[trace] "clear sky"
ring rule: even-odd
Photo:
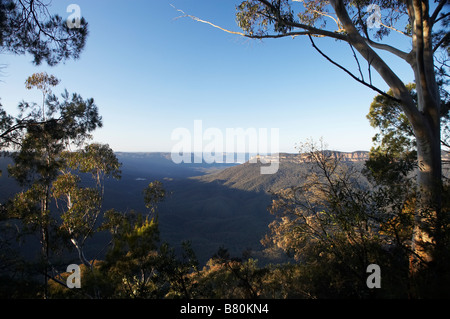
[[[9,113],[16,114],[20,100],[39,101],[37,92],[25,90],[24,80],[33,73],[45,71],[58,77],[61,81],[55,92],[66,90],[80,94],[85,98],[94,98],[102,116],[104,127],[94,133],[94,141],[108,144],[116,151],[170,151],[176,141],[171,140],[172,131],[181,127],[193,130],[195,120],[202,120],[204,128],[218,128],[224,132],[226,128],[279,128],[281,152],[296,152],[295,144],[308,138],[318,139],[323,137],[329,148],[344,151],[369,150],[375,130],[371,128],[366,117],[375,92],[361,85],[327,61],[313,49],[307,37],[264,40],[251,40],[227,33],[187,18],[174,19],[180,15],[170,4],[191,14],[233,30],[239,31],[235,21],[235,7],[239,0],[136,0],[128,1],[106,0],[53,0],[52,10],[67,18],[66,7],[72,3],[78,4],[89,25],[90,32],[85,49],[79,60],[66,62],[55,67],[32,65],[30,56],[14,56],[1,53],[0,64],[6,64],[0,83],[0,95],[3,106]],[[327,39],[318,39],[316,43],[325,52],[354,71],[355,65],[349,46]],[[402,61],[389,60],[405,82],[413,80],[412,73]],[[374,83],[385,91],[387,86],[374,77]]]

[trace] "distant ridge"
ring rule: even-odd
[[[246,191],[267,192],[273,191],[301,184],[309,174],[311,165],[306,154],[302,154],[281,153],[278,155],[279,161],[279,170],[274,174],[261,174],[260,169],[263,161],[255,161],[255,156],[243,164],[234,166],[212,173],[191,178],[206,183],[216,183],[228,187]],[[340,158],[342,162],[362,167],[369,156],[369,152],[365,151],[346,152],[332,151],[325,151],[335,158]],[[276,155],[267,155],[263,156],[256,156],[256,158],[268,160],[276,158]]]
[[[247,153],[232,153],[228,154],[224,153],[219,156],[221,163],[226,163],[229,158],[235,159],[234,164],[240,164],[254,160],[256,158],[269,160],[278,157],[274,154],[270,155],[255,155]],[[118,157],[137,158],[159,159],[163,160],[172,161],[172,153],[168,152],[115,152]],[[340,157],[344,161],[355,162],[368,160],[369,152],[367,151],[344,152],[340,151],[326,150],[325,152],[335,158]],[[302,163],[303,162],[307,162],[307,154],[291,153],[285,153],[278,153],[278,156],[281,161]],[[205,164],[205,161],[202,157],[202,153],[189,153],[189,155],[185,155],[190,158],[190,162],[182,164],[196,164],[200,163]],[[214,164],[220,164],[219,162]]]
[[[339,151],[325,150],[324,153],[334,158],[340,158],[344,162],[360,162],[365,161],[369,159],[369,152],[365,151],[343,152]],[[280,162],[303,163],[308,162],[308,154],[281,153],[278,156]],[[267,162],[272,159],[272,160],[276,158],[276,155],[265,155],[263,156],[258,155],[251,157],[250,162],[256,158],[265,160]]]

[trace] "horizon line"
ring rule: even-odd
[[[172,154],[174,152],[168,151],[114,151],[114,153],[139,153],[143,154],[160,153]],[[346,151],[334,150],[327,150],[329,149],[323,151],[335,152],[346,153],[350,153],[365,152],[369,153],[371,151],[365,150]],[[248,154],[261,155],[261,154],[253,152],[220,152],[223,154]],[[299,152],[290,152],[280,151],[282,152],[277,152],[266,154],[263,155],[282,154],[289,154],[293,155],[302,154]],[[187,154],[203,154],[206,152],[187,152]],[[214,154],[216,153],[211,153]]]

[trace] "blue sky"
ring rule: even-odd
[[[375,130],[371,128],[366,117],[371,102],[376,93],[353,80],[346,74],[317,54],[306,37],[257,41],[229,34],[186,18],[174,19],[180,15],[170,4],[191,14],[239,32],[235,22],[235,6],[240,1],[228,0],[136,0],[126,2],[113,0],[53,0],[52,10],[67,18],[66,7],[72,3],[78,4],[91,27],[85,50],[80,59],[53,67],[32,65],[30,56],[14,56],[2,53],[0,63],[6,65],[0,84],[0,94],[3,107],[12,114],[17,113],[17,105],[21,100],[39,101],[39,92],[25,90],[24,80],[33,73],[45,71],[58,77],[62,82],[54,91],[59,92],[65,88],[70,92],[80,93],[84,98],[94,98],[102,116],[104,127],[94,133],[94,141],[108,144],[116,151],[170,151],[176,141],[171,140],[171,133],[177,128],[193,129],[195,120],[202,120],[204,128],[212,127],[224,130],[228,128],[279,128],[281,152],[296,152],[295,144],[310,137],[317,140],[322,136],[330,148],[343,151],[369,150]],[[327,39],[318,39],[316,43],[325,52],[351,69],[356,70],[349,46]],[[405,82],[412,81],[412,73],[403,61],[388,60]],[[374,83],[386,91],[386,86],[375,76]],[[397,43],[402,39],[395,37],[391,40]]]

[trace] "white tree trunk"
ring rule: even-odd
[[[401,101],[403,111],[412,125],[416,137],[419,169],[417,181],[420,199],[415,219],[416,222],[412,241],[413,255],[417,266],[422,261],[429,263],[433,258],[433,248],[428,245],[440,245],[436,241],[435,231],[440,223],[441,195],[441,180],[442,176],[440,138],[440,99],[434,71],[434,65],[431,38],[431,28],[427,1],[407,0],[408,13],[413,26],[412,49],[409,54],[397,54],[410,64],[414,71],[418,96],[418,105],[415,104],[403,81],[398,77],[371,47],[358,31],[350,18],[342,0],[331,0],[330,2],[348,35],[349,43],[353,45],[356,49],[374,68],[392,90],[395,98]]]

